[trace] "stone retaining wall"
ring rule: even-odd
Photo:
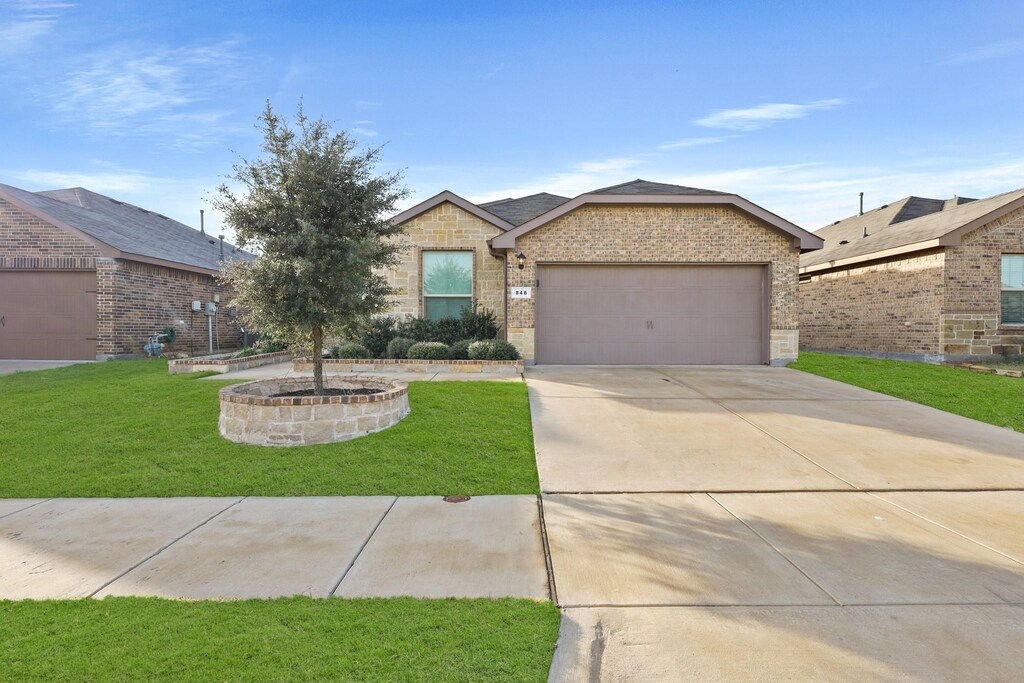
[[[171,360],[168,364],[169,374],[181,374],[205,371],[224,373],[258,367],[265,365],[288,361],[291,357],[291,353],[287,351],[281,351],[238,358],[234,358],[232,354],[226,354]]]
[[[236,442],[267,446],[296,446],[344,441],[388,428],[400,421],[410,412],[406,385],[381,377],[331,377],[324,380],[327,388],[377,388],[381,393],[364,395],[282,397],[273,395],[308,388],[312,385],[310,378],[292,378],[257,381],[226,387],[220,391],[220,409],[219,430],[222,437]]]
[[[524,372],[524,361],[458,360],[419,360],[397,359],[324,359],[324,372],[431,372],[520,374]],[[314,368],[309,358],[298,358],[293,361],[293,370],[299,372],[309,372]]]

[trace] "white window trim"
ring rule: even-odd
[[[1000,255],[1000,296],[999,319],[999,326],[1007,328],[1024,328],[1024,322],[1003,322],[1002,295],[1003,292],[1024,292],[1024,287],[1013,287],[1003,286],[1002,281],[1002,261],[1003,257],[1018,257],[1024,260],[1024,253],[1004,253]]]

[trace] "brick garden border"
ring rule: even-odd
[[[292,355],[290,351],[281,351],[238,358],[234,358],[232,353],[172,360],[168,364],[169,374],[183,374],[195,372],[208,371],[223,373],[242,370],[285,361],[291,359]]]
[[[400,359],[324,359],[324,371],[337,372],[430,372],[522,374],[524,370],[524,361],[474,360],[422,360]],[[297,372],[307,372],[313,369],[312,362],[307,358],[296,358],[293,362],[293,370]]]

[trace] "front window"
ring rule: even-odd
[[[473,293],[473,253],[469,251],[424,251],[422,259],[422,288],[424,303],[424,315],[427,319],[436,320],[445,317],[458,317],[463,308],[471,306]]]
[[[1024,253],[1014,255],[1003,255],[1001,262],[1001,322],[1005,324],[1024,324]]]

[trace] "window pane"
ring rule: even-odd
[[[472,252],[429,252],[423,252],[423,295],[440,294],[472,295]]]
[[[1001,298],[1002,307],[1001,316],[1001,322],[1005,324],[1024,324],[1024,291],[1003,291]]]
[[[459,317],[463,308],[471,306],[471,297],[429,297],[424,299],[425,307],[425,317],[430,320],[435,320],[446,317]]]
[[[1024,255],[1002,255],[1001,270],[1001,286],[1004,288],[1024,288]]]

